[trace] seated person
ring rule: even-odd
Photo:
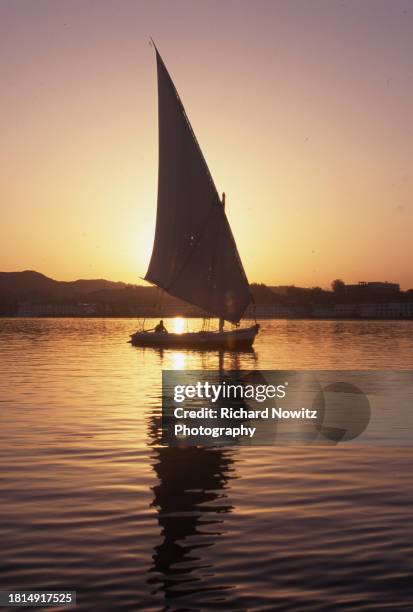
[[[155,327],[154,332],[157,333],[168,333],[167,329],[166,328],[163,323],[163,320],[160,320],[159,324]]]

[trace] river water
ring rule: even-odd
[[[126,341],[137,325],[132,319],[1,319],[0,324],[0,466],[0,543],[0,590],[77,590],[78,610],[375,610],[413,610],[413,449],[399,444],[370,444],[327,446],[172,448],[159,446],[161,369],[262,369],[346,369],[405,370],[413,368],[413,322],[305,321],[264,321],[253,352],[223,354],[133,348]],[[199,322],[166,321],[167,328],[196,328]]]

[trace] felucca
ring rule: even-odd
[[[225,193],[221,200],[181,100],[155,44],[156,53],[158,90],[159,151],[157,216],[153,251],[145,279],[170,294],[200,308],[212,317],[218,317],[220,321],[219,331],[203,331],[183,334],[146,331],[139,331],[130,336],[132,344],[144,346],[213,349],[247,349],[251,347],[259,329],[258,325],[224,331],[224,320],[237,325],[249,304],[253,301],[248,282],[225,211]]]

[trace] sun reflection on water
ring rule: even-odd
[[[181,352],[174,352],[172,356],[172,369],[177,370],[181,370],[185,369],[186,360],[186,356],[185,353]]]

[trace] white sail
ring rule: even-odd
[[[210,173],[175,87],[159,53],[156,50],[158,82],[159,142],[158,202],[154,245],[151,260],[145,279],[171,294],[203,309],[210,314],[234,323],[239,321],[251,299],[249,286],[226,215]]]

